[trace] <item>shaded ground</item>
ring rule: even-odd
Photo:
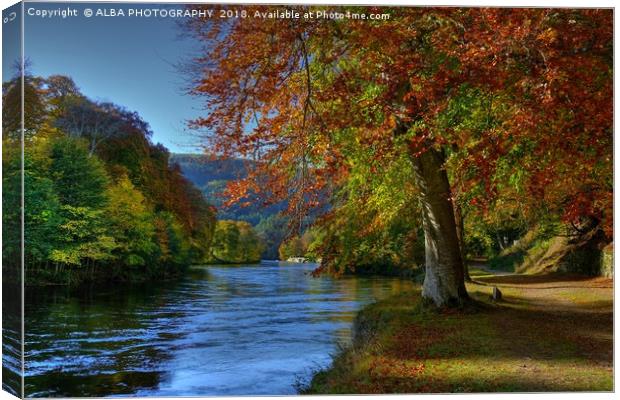
[[[469,292],[479,305],[470,310],[440,313],[423,309],[419,302],[419,291],[404,293],[368,307],[360,313],[357,323],[358,335],[355,346],[336,357],[332,368],[318,373],[305,393],[364,393],[558,391],[613,391],[613,284],[611,279],[563,275],[530,276],[509,274],[497,275],[475,268],[471,274],[474,282],[468,285]],[[503,292],[503,300],[493,303],[489,297],[495,285]]]

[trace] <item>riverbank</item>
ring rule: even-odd
[[[178,279],[186,273],[190,265],[170,265],[166,266],[134,268],[120,265],[103,265],[95,268],[83,266],[77,267],[66,267],[55,269],[34,268],[28,267],[25,271],[25,286],[32,287],[62,286],[72,288],[78,288],[88,286],[105,286],[113,284],[141,284],[158,282]],[[19,271],[4,269],[5,281],[17,284],[21,281]]]
[[[474,269],[471,273],[474,282],[468,284],[468,290],[479,306],[462,312],[437,312],[421,308],[419,289],[399,294],[365,308],[357,315],[355,345],[337,356],[330,369],[318,372],[303,393],[314,394],[438,393],[455,392],[613,391],[613,283],[609,278],[589,278],[572,275],[527,276],[514,274],[498,276]],[[503,300],[493,303],[489,297],[495,285],[503,292]]]

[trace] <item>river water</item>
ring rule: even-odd
[[[315,369],[328,366],[339,345],[350,343],[353,316],[366,304],[411,287],[411,283],[399,279],[350,277],[341,279],[313,278],[308,273],[317,266],[310,264],[282,264],[276,265],[209,266],[194,267],[180,280],[156,285],[98,288],[80,291],[28,289],[26,296],[26,396],[127,396],[283,395],[296,393],[295,383],[307,382]]]

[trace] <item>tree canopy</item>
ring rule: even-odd
[[[385,213],[387,197],[403,198],[399,209],[419,207],[418,217],[424,227],[426,255],[424,295],[440,306],[465,299],[461,233],[457,227],[462,208],[488,214],[506,206],[520,209],[529,216],[544,210],[577,227],[592,221],[612,239],[612,12],[608,10],[473,8],[367,8],[367,12],[390,12],[390,21],[301,19],[293,21],[254,19],[192,19],[185,28],[205,46],[202,55],[194,59],[191,93],[204,99],[208,113],[193,120],[192,126],[206,129],[205,139],[214,152],[223,156],[259,157],[260,161],[247,177],[227,186],[231,201],[243,201],[259,192],[272,201],[289,200],[289,212],[302,218],[312,209],[330,203],[326,216],[335,215],[357,203],[370,212]],[[380,177],[393,171],[404,171],[406,183],[386,194]],[[318,7],[295,7],[301,14]],[[377,221],[383,225],[389,218],[378,217]]]
[[[169,163],[169,152],[161,144],[152,144],[150,127],[139,115],[115,104],[94,102],[82,94],[71,79],[63,76],[37,77],[26,75],[24,79],[26,114],[24,164],[24,221],[26,276],[27,283],[78,283],[86,279],[107,280],[142,280],[174,273],[185,265],[207,261],[215,224],[215,211],[197,189],[183,177],[178,167]],[[9,269],[19,267],[20,254],[21,162],[21,121],[6,117],[3,133],[3,233],[7,239],[3,243],[4,266]],[[18,110],[21,99],[15,88],[20,87],[21,77],[3,85],[4,110]]]

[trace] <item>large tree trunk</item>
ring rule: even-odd
[[[471,282],[471,278],[469,274],[468,265],[465,252],[465,248],[464,235],[465,235],[464,228],[464,220],[461,207],[453,201],[453,207],[455,218],[457,237],[459,242],[459,246],[462,262],[463,262],[464,276],[465,281]]]
[[[422,293],[423,298],[431,301],[438,307],[451,307],[458,306],[468,299],[464,281],[464,268],[458,236],[449,182],[444,166],[445,156],[437,150],[430,148],[422,154],[413,158],[414,169],[418,186],[421,193],[421,201],[424,231],[425,235],[425,267],[426,273]]]

